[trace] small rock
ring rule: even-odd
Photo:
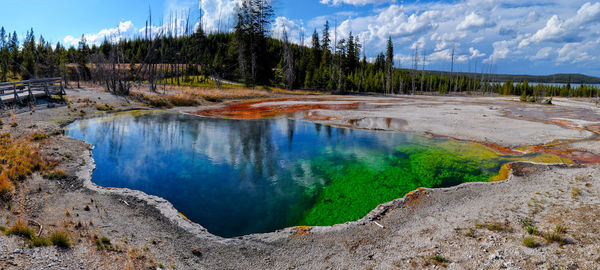
[[[21,253],[22,252],[21,249],[16,249],[12,252],[15,254]]]

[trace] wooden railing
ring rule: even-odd
[[[35,103],[38,98],[51,98],[54,96],[58,96],[64,100],[64,95],[66,95],[63,84],[63,79],[59,77],[57,78],[31,79],[31,80],[0,83],[0,105],[5,108],[8,103],[17,103],[24,104],[24,100],[28,100]]]

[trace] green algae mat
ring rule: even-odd
[[[360,219],[380,204],[399,198],[419,187],[448,187],[467,182],[481,182],[497,180],[504,165],[510,162],[523,160],[547,163],[570,162],[548,154],[505,154],[475,143],[427,137],[401,132],[381,132],[338,128],[306,122],[283,119],[253,120],[229,120],[160,112],[132,112],[78,121],[67,127],[66,132],[71,137],[84,140],[94,145],[93,155],[97,167],[91,180],[100,186],[135,189],[167,199],[185,216],[205,227],[211,233],[225,237],[232,237],[254,233],[268,232],[295,225],[331,225]]]

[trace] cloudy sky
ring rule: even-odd
[[[397,66],[409,67],[411,56],[416,48],[426,53],[427,68],[449,70],[452,47],[456,50],[457,69],[461,71],[481,71],[482,67],[492,65],[496,73],[540,74],[563,73],[582,73],[600,77],[600,1],[560,0],[555,1],[529,0],[401,1],[403,0],[274,0],[273,4],[276,12],[271,33],[277,37],[285,28],[295,42],[301,42],[303,33],[307,44],[314,29],[320,32],[325,21],[329,20],[333,28],[337,25],[337,38],[344,38],[351,32],[359,37],[366,49],[367,58],[371,58],[384,49],[387,38],[392,37],[396,50]],[[42,34],[48,40],[74,45],[83,33],[90,42],[100,42],[107,36],[130,37],[142,33],[150,8],[156,23],[174,14],[183,14],[190,10],[192,18],[199,18],[199,8],[204,9],[203,26],[210,31],[227,31],[233,22],[232,15],[239,0],[55,0],[3,0],[4,13],[0,20],[0,25],[23,36],[29,27],[33,27],[37,35]]]

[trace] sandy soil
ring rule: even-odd
[[[21,123],[16,127],[2,126],[2,132],[9,132],[14,136],[26,136],[37,130],[54,135],[40,144],[43,155],[60,161],[59,166],[67,171],[69,178],[62,180],[47,180],[36,174],[22,184],[12,202],[3,204],[0,213],[8,226],[20,217],[42,224],[42,234],[63,227],[68,228],[75,243],[69,250],[53,247],[27,248],[21,237],[0,235],[0,268],[11,269],[269,269],[415,269],[446,267],[450,269],[593,269],[600,260],[600,224],[595,221],[600,215],[600,165],[555,165],[515,164],[509,181],[494,183],[473,183],[445,189],[422,189],[400,199],[382,205],[359,221],[328,227],[294,227],[272,233],[225,239],[211,235],[200,226],[185,220],[167,201],[135,191],[99,188],[90,181],[94,166],[88,144],[60,135],[62,126],[75,119],[100,115],[95,104],[109,104],[117,110],[145,107],[140,104],[96,90],[68,90],[70,106],[58,104],[53,108],[41,103],[32,110],[24,108],[5,113],[3,120],[6,124],[13,116]],[[591,103],[561,99],[552,106],[519,103],[510,98],[432,97],[330,97],[295,98],[256,105],[284,107],[309,101],[314,103],[357,104],[352,110],[317,109],[285,115],[299,119],[360,128],[402,130],[497,144],[512,147],[559,143],[561,151],[576,149],[587,156],[599,152],[594,126],[600,124],[599,110]],[[560,243],[548,243],[544,238],[555,230],[556,226],[567,227],[557,235],[564,239]],[[110,248],[99,251],[94,240],[103,235],[111,240]],[[524,225],[535,225],[540,235],[528,236]],[[533,248],[523,246],[524,237],[533,237],[538,246]],[[209,107],[176,109],[191,112]]]

